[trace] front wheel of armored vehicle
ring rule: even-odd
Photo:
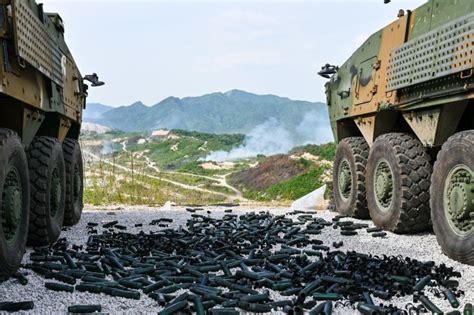
[[[13,131],[5,129],[0,129],[0,238],[0,281],[5,279],[14,274],[19,267],[24,253],[27,239],[29,214],[29,182],[27,158],[21,142],[19,138]]]
[[[433,226],[438,242],[447,256],[465,264],[474,265],[474,130],[457,133],[449,139],[443,146],[435,163],[432,177],[431,196],[431,215]]]
[[[83,163],[80,145],[77,140],[67,139],[63,143],[63,148],[66,170],[66,202],[64,218],[64,224],[67,226],[71,226],[77,224],[81,218],[83,207]]]
[[[33,141],[28,151],[28,156],[30,180],[31,201],[30,224],[28,239],[28,243],[35,246],[41,246],[51,244],[57,240],[61,232],[63,225],[65,205],[66,182],[65,175],[65,165],[62,146],[58,139],[47,137],[36,137]]]
[[[369,218],[366,199],[365,176],[367,160],[369,151],[369,147],[364,138],[360,137],[345,138],[339,143],[337,148],[333,171],[333,186],[335,205],[337,210],[340,214],[362,219]]]
[[[429,226],[430,211],[429,206],[429,193],[432,168],[430,157],[420,141],[411,135],[400,133],[390,133],[377,138],[370,151],[367,168],[367,200],[371,217],[376,226],[397,233],[414,233],[426,230]]]

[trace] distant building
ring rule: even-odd
[[[169,130],[163,129],[159,129],[161,130],[157,130],[153,131],[150,137],[151,139],[155,138],[162,139],[174,139],[172,140],[180,139],[181,137],[173,133]]]
[[[159,130],[153,131],[151,135],[152,138],[167,138],[170,134],[171,132],[169,130],[161,129]]]

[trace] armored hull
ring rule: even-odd
[[[374,34],[340,67],[325,66],[320,74],[329,78],[326,90],[332,128],[338,147],[334,168],[334,195],[338,211],[344,214],[361,218],[370,218],[379,226],[396,233],[412,233],[426,230],[432,225],[443,251],[452,258],[474,266],[474,35],[474,2],[470,0],[431,0],[413,11],[400,11],[396,20]]]
[[[42,5],[38,5],[34,0],[0,0],[0,58],[2,62],[0,69],[0,220],[0,280],[10,276],[17,270],[24,252],[26,242],[39,246],[51,244],[59,237],[63,224],[70,225],[77,223],[82,211],[83,173],[81,151],[78,141],[83,111],[87,95],[87,86],[83,82],[83,78],[64,40],[64,27],[61,17],[54,13],[44,13]]]

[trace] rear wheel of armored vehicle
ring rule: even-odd
[[[83,208],[83,163],[80,145],[77,140],[70,139],[66,139],[63,144],[63,149],[66,171],[66,198],[64,218],[64,225],[71,226],[78,223],[81,217]]]
[[[420,141],[411,135],[400,133],[392,133],[378,137],[371,148],[367,166],[367,198],[370,215],[376,226],[397,233],[412,233],[424,231],[428,228],[430,215],[429,200],[430,179],[432,168],[430,157]]]
[[[459,133],[453,136],[444,144],[435,164],[432,178],[431,195],[431,217],[438,242],[447,256],[463,263],[474,265],[474,130]]]
[[[367,208],[365,182],[365,176],[367,160],[369,151],[369,147],[364,138],[360,137],[344,138],[338,145],[334,164],[333,175],[333,187],[335,204],[337,211],[341,214],[362,219],[369,218],[369,214]]]
[[[5,129],[0,129],[0,238],[0,282],[10,276],[19,268],[25,249],[28,231],[29,209],[29,182],[27,158],[19,138],[13,131]]]
[[[31,201],[30,224],[28,239],[28,243],[35,246],[49,245],[58,239],[63,225],[65,205],[66,180],[65,177],[65,165],[62,147],[60,143],[57,139],[48,137],[36,137],[33,141],[28,151],[28,156],[30,180]]]

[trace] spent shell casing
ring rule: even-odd
[[[176,303],[165,307],[162,311],[157,314],[161,315],[169,315],[174,314],[188,307],[188,302],[186,301],[181,301]]]
[[[247,295],[240,298],[241,301],[252,303],[261,302],[267,301],[269,299],[269,295],[268,292],[266,293],[264,293],[252,295]]]
[[[461,305],[460,304],[457,298],[451,289],[447,289],[443,292],[444,294],[448,300],[450,304],[453,308],[457,308]]]
[[[205,311],[201,297],[197,295],[196,294],[193,298],[193,306],[194,306],[193,310],[196,315],[205,315]]]
[[[467,303],[464,308],[463,315],[473,315],[473,305],[471,303]]]
[[[52,273],[51,276],[54,279],[61,282],[71,285],[75,285],[76,283],[76,278],[60,273]]]
[[[165,281],[159,281],[157,282],[156,282],[144,287],[143,290],[144,293],[149,293],[164,287],[168,283]]]
[[[90,313],[101,312],[102,310],[102,306],[100,305],[74,305],[68,307],[68,312],[71,313],[81,314],[82,313]]]
[[[63,284],[52,282],[46,282],[45,285],[46,288],[55,291],[61,291],[70,292],[70,293],[74,292],[74,286]]]
[[[14,278],[16,278],[20,284],[24,286],[28,284],[28,280],[26,276],[22,273],[18,271],[14,274]]]
[[[361,314],[368,315],[385,314],[385,312],[379,307],[375,305],[367,303],[365,303],[361,302],[363,303],[358,303],[357,308],[357,309]]]
[[[143,284],[139,282],[136,282],[123,279],[119,279],[118,282],[121,285],[127,288],[134,289],[141,289],[143,286]]]
[[[325,305],[325,302],[323,302],[321,303],[313,308],[313,309],[310,310],[308,314],[311,315],[318,315],[322,313],[324,309]]]
[[[429,275],[424,277],[417,282],[413,288],[414,291],[422,291],[425,287],[432,279],[433,278]]]
[[[109,291],[105,289],[110,289],[108,288],[103,288],[102,290],[103,292],[115,297],[121,297],[131,299],[139,300],[140,298],[140,292],[134,291],[125,290],[119,289],[112,289]]]
[[[369,228],[366,230],[368,233],[381,232],[383,231],[383,229],[375,227],[373,228]]]
[[[443,314],[443,311],[442,311],[431,301],[426,296],[422,295],[421,294],[418,298],[419,300],[426,309],[430,312],[434,314]]]
[[[342,299],[343,298],[340,294],[334,293],[316,293],[314,294],[313,295],[313,299],[317,301],[337,301]]]
[[[325,301],[323,312],[326,315],[331,315],[331,313],[332,315],[333,305],[332,301],[327,301],[326,303]]]
[[[158,302],[158,305],[163,307],[167,304],[167,300],[164,294],[160,293],[153,293],[149,294],[149,297]]]
[[[34,308],[34,302],[32,301],[23,301],[21,302],[0,302],[0,311],[13,312],[23,311],[30,310]]]
[[[238,315],[241,313],[234,308],[212,308],[214,309],[209,310],[210,314],[213,315]]]
[[[238,305],[239,308],[248,312],[261,313],[266,313],[271,311],[272,310],[272,306],[271,305],[259,304],[255,303],[239,302]]]
[[[363,296],[366,303],[367,304],[371,305],[375,305],[373,300],[369,292],[363,292]]]

